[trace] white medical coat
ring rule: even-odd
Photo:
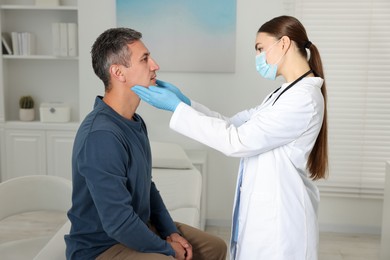
[[[317,259],[318,239],[317,209],[319,201],[319,193],[317,188],[309,178],[306,167],[307,159],[321,128],[324,111],[324,100],[320,90],[324,80],[316,76],[303,79],[286,92],[272,105],[273,101],[290,84],[285,82],[279,90],[257,107],[241,112],[230,118],[225,117],[193,101],[191,107],[181,102],[171,117],[170,128],[215,149],[229,156],[242,157],[241,166],[243,170],[238,219],[238,240],[236,250],[236,259],[243,260],[290,260]]]

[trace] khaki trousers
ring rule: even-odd
[[[226,260],[227,248],[226,243],[222,239],[187,225],[175,222],[175,223],[182,236],[192,245],[193,253],[193,260]],[[167,256],[162,254],[137,252],[121,244],[117,244],[108,249],[96,258],[96,260],[171,260],[176,259],[172,256]]]

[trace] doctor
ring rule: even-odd
[[[326,177],[328,163],[327,145],[326,90],[321,59],[317,47],[309,41],[304,27],[296,18],[288,16],[279,16],[263,24],[258,31],[255,44],[256,54],[256,69],[262,77],[273,80],[278,76],[283,76],[287,82],[273,92],[257,107],[241,112],[230,118],[221,115],[189,99],[181,93],[179,89],[166,82],[157,81],[157,86],[144,87],[136,86],[131,89],[143,100],[158,108],[173,111],[169,126],[174,130],[232,157],[242,157],[239,168],[233,215],[233,222],[231,242],[231,259],[250,260],[288,260],[317,259],[318,237],[317,211],[319,200],[319,192],[313,181]]]

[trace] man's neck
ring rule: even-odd
[[[132,119],[139,104],[139,99],[134,96],[124,95],[120,95],[120,93],[112,93],[110,92],[105,94],[103,98],[103,102],[104,102],[120,115],[125,118],[131,120],[133,120]]]

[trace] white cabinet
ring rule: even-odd
[[[75,135],[76,133],[73,131],[49,131],[46,133],[47,147],[47,171],[48,175],[53,175],[66,178],[71,180],[72,176],[71,163],[72,152]]]
[[[39,122],[35,123],[8,123],[0,133],[0,142],[5,143],[1,148],[1,181],[16,177],[27,175],[49,175],[60,176],[71,180],[71,159],[74,139],[79,124],[69,124],[62,130],[57,130],[60,125],[51,125],[49,124],[44,127]]]
[[[6,139],[6,154],[4,163],[6,164],[6,171],[2,177],[3,180],[26,175],[37,175],[46,173],[46,163],[45,156],[46,152],[45,141],[45,135],[44,131],[38,130],[31,130],[27,131],[23,130],[18,130],[8,129],[5,131]]]

